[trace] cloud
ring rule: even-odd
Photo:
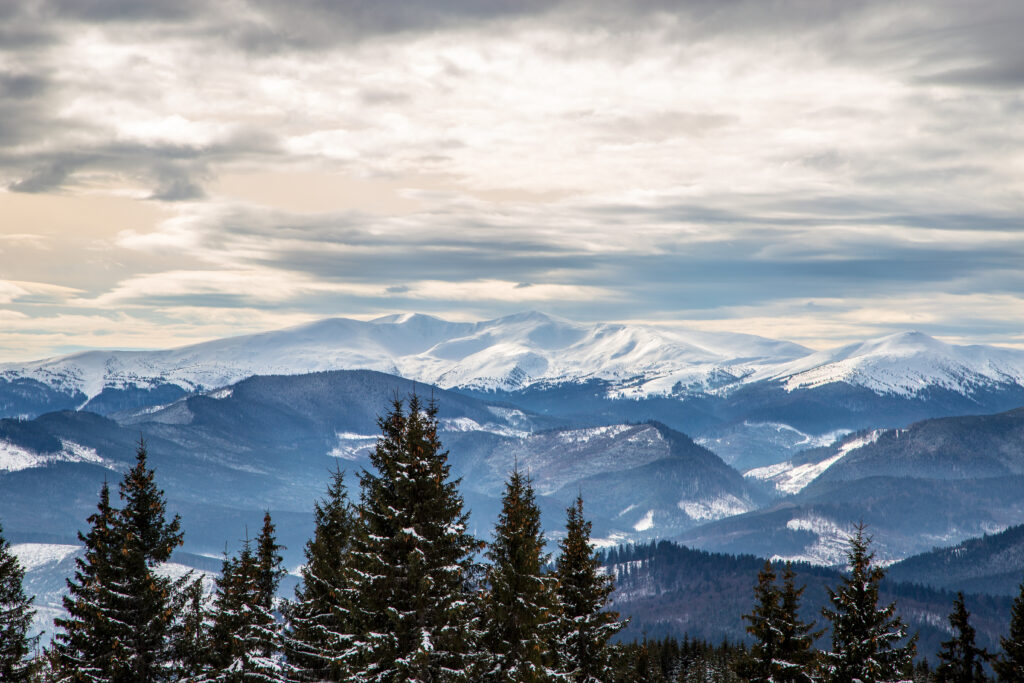
[[[96,325],[122,325],[121,308],[193,340],[225,328],[203,312],[241,310],[251,325],[337,313],[369,315],[399,309],[485,317],[536,305],[574,319],[715,318],[828,344],[902,324],[885,307],[907,311],[905,322],[962,339],[973,329],[986,340],[1018,334],[1004,316],[1024,290],[1019,264],[1024,253],[1020,113],[1023,7],[1008,3],[757,2],[753,0],[668,2],[441,0],[397,3],[239,0],[231,3],[40,0],[0,5],[0,184],[26,202],[88,197],[134,198],[160,215],[87,217],[18,214],[18,229],[49,249],[44,256],[5,240],[0,247],[18,270],[0,292],[10,314],[55,321],[69,305]],[[77,291],[25,289],[25,282],[43,282]]]

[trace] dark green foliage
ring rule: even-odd
[[[993,665],[1001,683],[1016,683],[1024,680],[1024,584],[1021,584],[1019,593],[1012,605],[1008,636],[1001,638],[1003,653]]]
[[[12,553],[0,526],[0,681],[15,683],[31,680],[32,666],[28,656],[39,637],[30,638],[28,634],[34,614],[32,607],[32,599],[25,594],[23,587],[24,571],[17,557]]]
[[[545,540],[540,521],[540,513],[530,481],[516,468],[507,482],[502,498],[502,507],[487,556],[492,562],[487,571],[487,588],[482,599],[482,641],[488,655],[482,667],[483,680],[516,683],[529,683],[551,680],[548,668],[553,658],[550,641],[555,618],[556,599],[553,579],[542,571],[550,557],[544,552]]]
[[[783,575],[783,587],[780,591],[775,584],[776,576],[770,562],[766,561],[758,576],[758,583],[755,589],[755,606],[751,614],[743,616],[749,623],[747,630],[755,639],[750,652],[740,671],[751,682],[776,683],[809,683],[814,680],[813,675],[815,660],[813,641],[820,634],[813,632],[814,624],[801,622],[799,615],[799,600],[804,588],[796,589],[794,583],[795,575],[790,564],[786,565]]]
[[[469,583],[475,553],[482,547],[467,531],[468,514],[464,509],[457,481],[450,480],[448,457],[437,437],[436,405],[425,406],[413,395],[406,410],[401,400],[395,398],[390,412],[378,420],[381,434],[370,460],[375,472],[363,471],[360,476],[359,524],[353,539],[354,615],[355,630],[362,637],[354,644],[359,652],[358,677],[390,682],[464,680],[473,648],[473,634],[468,631],[472,601]]]
[[[306,564],[301,568],[302,582],[296,589],[295,601],[288,608],[289,631],[286,643],[289,662],[296,667],[295,676],[304,681],[348,681],[346,672],[353,654],[354,633],[349,604],[353,582],[350,576],[350,553],[355,521],[344,483],[344,473],[335,471],[324,499],[316,503],[314,509],[315,525],[314,536],[306,544],[305,552]]]
[[[239,555],[224,560],[222,572],[217,581],[217,591],[214,604],[210,642],[209,670],[201,680],[231,683],[288,681],[287,668],[283,661],[281,628],[274,616],[274,595],[283,572],[271,516],[266,512],[262,531],[256,542],[255,553],[248,538],[244,540]]]
[[[175,587],[171,580],[153,573],[154,567],[169,560],[174,549],[183,543],[178,515],[168,522],[165,517],[164,493],[155,486],[153,470],[148,467],[145,444],[140,441],[134,467],[127,472],[120,485],[120,497],[124,504],[116,519],[119,532],[120,552],[123,557],[126,572],[123,592],[129,596],[119,619],[128,626],[125,642],[128,669],[137,683],[162,680],[169,676],[167,666],[171,659],[169,633],[175,616],[171,607]]]
[[[556,641],[556,652],[559,662],[559,669],[567,673],[570,680],[582,683],[597,683],[610,680],[611,648],[608,641],[624,627],[618,620],[618,614],[605,608],[614,589],[613,576],[601,571],[600,560],[590,544],[591,523],[583,517],[583,499],[579,495],[574,504],[567,509],[566,537],[559,542],[560,553],[556,562],[557,591],[560,610]]]
[[[895,604],[878,607],[878,585],[885,572],[873,563],[874,554],[869,551],[871,538],[865,535],[865,524],[857,524],[847,551],[849,574],[843,578],[838,590],[828,589],[832,609],[824,608],[821,613],[832,623],[832,650],[823,654],[824,678],[832,683],[870,683],[903,680],[910,673],[915,650],[916,636],[899,646],[908,633],[902,619],[895,615]]]
[[[178,676],[187,680],[197,676],[204,671],[209,657],[210,641],[202,579],[196,579],[186,584],[177,597],[175,610],[178,615],[172,634],[172,645]]]
[[[79,533],[79,539],[84,545],[84,557],[76,558],[76,569],[73,578],[67,580],[68,594],[62,599],[67,616],[55,618],[56,634],[53,646],[59,681],[128,681],[129,677],[124,664],[123,627],[112,618],[122,610],[122,599],[111,590],[111,586],[124,584],[124,569],[120,564],[120,542],[115,510],[110,506],[109,487],[105,482],[101,489],[97,511],[86,520],[92,526],[87,534]]]
[[[935,680],[939,683],[983,683],[988,680],[984,670],[984,664],[989,658],[989,654],[983,649],[977,647],[975,641],[975,631],[969,622],[969,613],[965,607],[963,594],[958,592],[952,611],[949,616],[949,623],[953,630],[953,638],[943,643],[938,656],[940,663],[935,672]]]
[[[126,473],[120,485],[120,496],[125,506],[118,511],[110,505],[108,485],[103,485],[97,512],[88,518],[91,528],[88,534],[78,536],[85,546],[85,557],[77,559],[75,577],[68,581],[69,593],[63,600],[68,617],[55,620],[58,631],[55,641],[55,650],[62,680],[87,681],[130,681],[137,683],[167,680],[173,675],[173,648],[171,635],[174,628],[176,595],[188,578],[174,582],[153,572],[157,565],[168,560],[174,548],[181,545],[180,519],[176,516],[167,522],[163,492],[156,487],[153,470],[148,467],[145,443],[140,441],[137,449],[135,466]]]

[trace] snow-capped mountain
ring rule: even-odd
[[[105,389],[142,388],[175,385],[186,391],[223,386],[255,374],[295,374],[334,369],[373,369],[444,387],[515,390],[535,384],[607,380],[611,398],[704,394],[725,391],[760,381],[780,382],[789,392],[843,382],[883,394],[913,395],[935,387],[966,393],[982,386],[1024,383],[1024,351],[986,346],[953,346],[919,333],[898,334],[817,353],[795,344],[742,334],[706,333],[670,326],[578,323],[537,313],[525,313],[476,323],[452,322],[421,314],[389,316],[370,321],[336,318],[278,331],[222,339],[169,350],[147,351],[90,351],[38,361],[0,364],[0,380],[33,380],[53,390],[92,399]]]
[[[782,382],[788,391],[820,387],[829,384],[841,382],[866,388],[878,394],[913,396],[930,389],[939,388],[962,394],[972,394],[980,388],[1002,385],[1020,385],[1024,380],[1024,350],[979,345],[963,346],[951,345],[919,332],[906,332],[887,336],[812,354],[774,367],[762,369],[747,381],[774,380]]]
[[[94,398],[105,389],[148,388],[171,384],[188,391],[223,386],[255,374],[294,374],[337,369],[373,369],[444,387],[515,390],[538,382],[576,382],[591,379],[611,380],[614,394],[625,397],[707,391],[750,375],[757,369],[805,357],[810,351],[799,345],[740,334],[702,333],[670,327],[610,324],[582,324],[537,313],[528,313],[474,323],[451,322],[424,315],[389,316],[370,321],[336,318],[274,332],[228,338],[169,350],[151,351],[91,351],[41,361],[0,365],[0,378],[10,382],[21,379],[35,380],[54,390]]]

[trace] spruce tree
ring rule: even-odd
[[[557,595],[559,602],[559,615],[556,643],[560,669],[567,673],[570,680],[580,683],[602,683],[612,680],[612,648],[609,641],[625,625],[618,621],[618,614],[605,608],[615,585],[612,576],[602,572],[599,559],[590,542],[592,524],[584,518],[582,496],[578,496],[574,504],[567,509],[566,536],[558,543],[560,552],[556,562]]]
[[[1016,683],[1024,680],[1024,584],[1021,584],[1019,592],[1012,605],[1011,618],[1008,636],[1000,638],[1003,652],[999,659],[994,662],[993,666],[1001,683]]]
[[[775,670],[774,663],[778,658],[781,647],[782,631],[778,624],[781,620],[780,593],[775,584],[776,577],[770,561],[766,560],[764,566],[758,574],[758,582],[754,589],[755,605],[751,614],[742,617],[750,623],[745,630],[755,639],[742,670],[743,675],[753,683],[764,683],[771,680]]]
[[[176,582],[155,573],[156,566],[168,560],[174,548],[181,544],[180,520],[177,516],[167,522],[163,492],[156,487],[154,471],[148,467],[146,446],[140,439],[134,467],[125,474],[119,488],[124,507],[118,511],[110,505],[108,486],[104,483],[97,512],[88,519],[92,527],[88,535],[78,534],[85,547],[85,557],[77,559],[75,577],[68,581],[69,593],[64,602],[68,617],[54,620],[59,630],[55,640],[55,650],[61,673],[61,680],[148,683],[166,680],[174,676],[172,635],[175,613],[176,593],[184,587],[185,578]]]
[[[354,653],[353,644],[355,634],[349,607],[352,586],[350,554],[354,523],[352,507],[347,496],[343,471],[334,471],[325,498],[314,505],[315,528],[313,538],[306,543],[305,554],[306,562],[301,571],[302,583],[296,588],[295,599],[286,612],[289,628],[286,644],[288,659],[295,669],[295,677],[303,681],[344,681],[349,679],[348,670]]]
[[[105,482],[102,486],[96,512],[86,519],[91,527],[87,534],[77,533],[84,546],[84,555],[75,559],[76,570],[72,578],[66,580],[68,592],[62,601],[67,616],[54,619],[57,630],[52,647],[58,681],[98,683],[130,682],[131,677],[126,665],[127,625],[119,618],[124,610],[125,597],[114,588],[125,586],[125,570],[122,565],[121,538],[118,530],[117,512],[110,504],[109,485]]]
[[[468,514],[464,509],[457,482],[450,479],[448,460],[437,436],[437,404],[424,406],[414,394],[405,410],[402,400],[395,399],[390,412],[378,420],[382,433],[370,458],[374,472],[363,471],[360,476],[359,520],[353,540],[353,614],[359,660],[352,679],[390,682],[467,680],[474,636],[470,630],[472,597],[469,583],[475,554],[481,546],[467,531]]]
[[[268,512],[254,552],[250,540],[246,538],[238,555],[224,560],[221,575],[218,579],[210,635],[211,647],[208,672],[199,680],[233,683],[263,682],[268,683],[289,681],[288,668],[283,660],[281,626],[274,616],[274,597],[282,572],[273,523]]]
[[[32,599],[25,594],[23,586],[24,571],[18,559],[13,553],[0,528],[0,681],[18,683],[29,680],[32,673],[32,664],[29,660],[28,655],[38,640],[38,636],[32,637],[28,635],[35,612],[32,608]]]
[[[953,638],[944,642],[938,655],[940,662],[935,671],[935,682],[940,683],[983,683],[988,680],[984,670],[984,664],[990,657],[986,650],[975,645],[975,630],[969,623],[969,613],[965,607],[963,594],[959,592],[954,601],[953,610],[949,616],[949,623],[953,630]]]
[[[178,679],[188,681],[198,677],[205,671],[211,646],[209,634],[210,627],[202,578],[188,581],[177,597],[175,611],[178,616],[172,632],[173,656],[176,666]]]
[[[823,654],[823,662],[826,679],[831,683],[885,683],[904,680],[910,669],[916,648],[916,635],[903,645],[897,644],[907,637],[907,629],[901,618],[895,615],[895,603],[882,607],[878,607],[879,585],[885,571],[873,564],[874,553],[869,551],[871,538],[865,535],[866,526],[861,523],[855,526],[855,534],[850,538],[847,553],[850,574],[843,579],[839,590],[828,589],[829,599],[833,609],[823,608],[822,613],[832,623],[832,650]]]
[[[487,571],[487,588],[483,597],[482,612],[483,645],[487,652],[481,676],[484,680],[514,683],[530,683],[550,680],[549,666],[553,659],[550,640],[553,635],[556,601],[553,578],[543,572],[550,556],[544,552],[545,542],[533,488],[528,478],[516,468],[507,482],[502,498],[502,507],[487,556],[492,562]]]

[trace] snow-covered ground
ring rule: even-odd
[[[778,491],[787,494],[794,494],[800,491],[834,464],[853,451],[875,442],[885,430],[875,430],[865,435],[841,442],[834,455],[817,462],[796,465],[791,460],[764,467],[751,469],[744,473],[746,477],[771,483]]]
[[[69,441],[62,441],[62,449],[53,453],[40,453],[7,441],[0,440],[0,471],[16,471],[38,467],[57,462],[90,462],[103,465],[104,461],[94,449]]]

